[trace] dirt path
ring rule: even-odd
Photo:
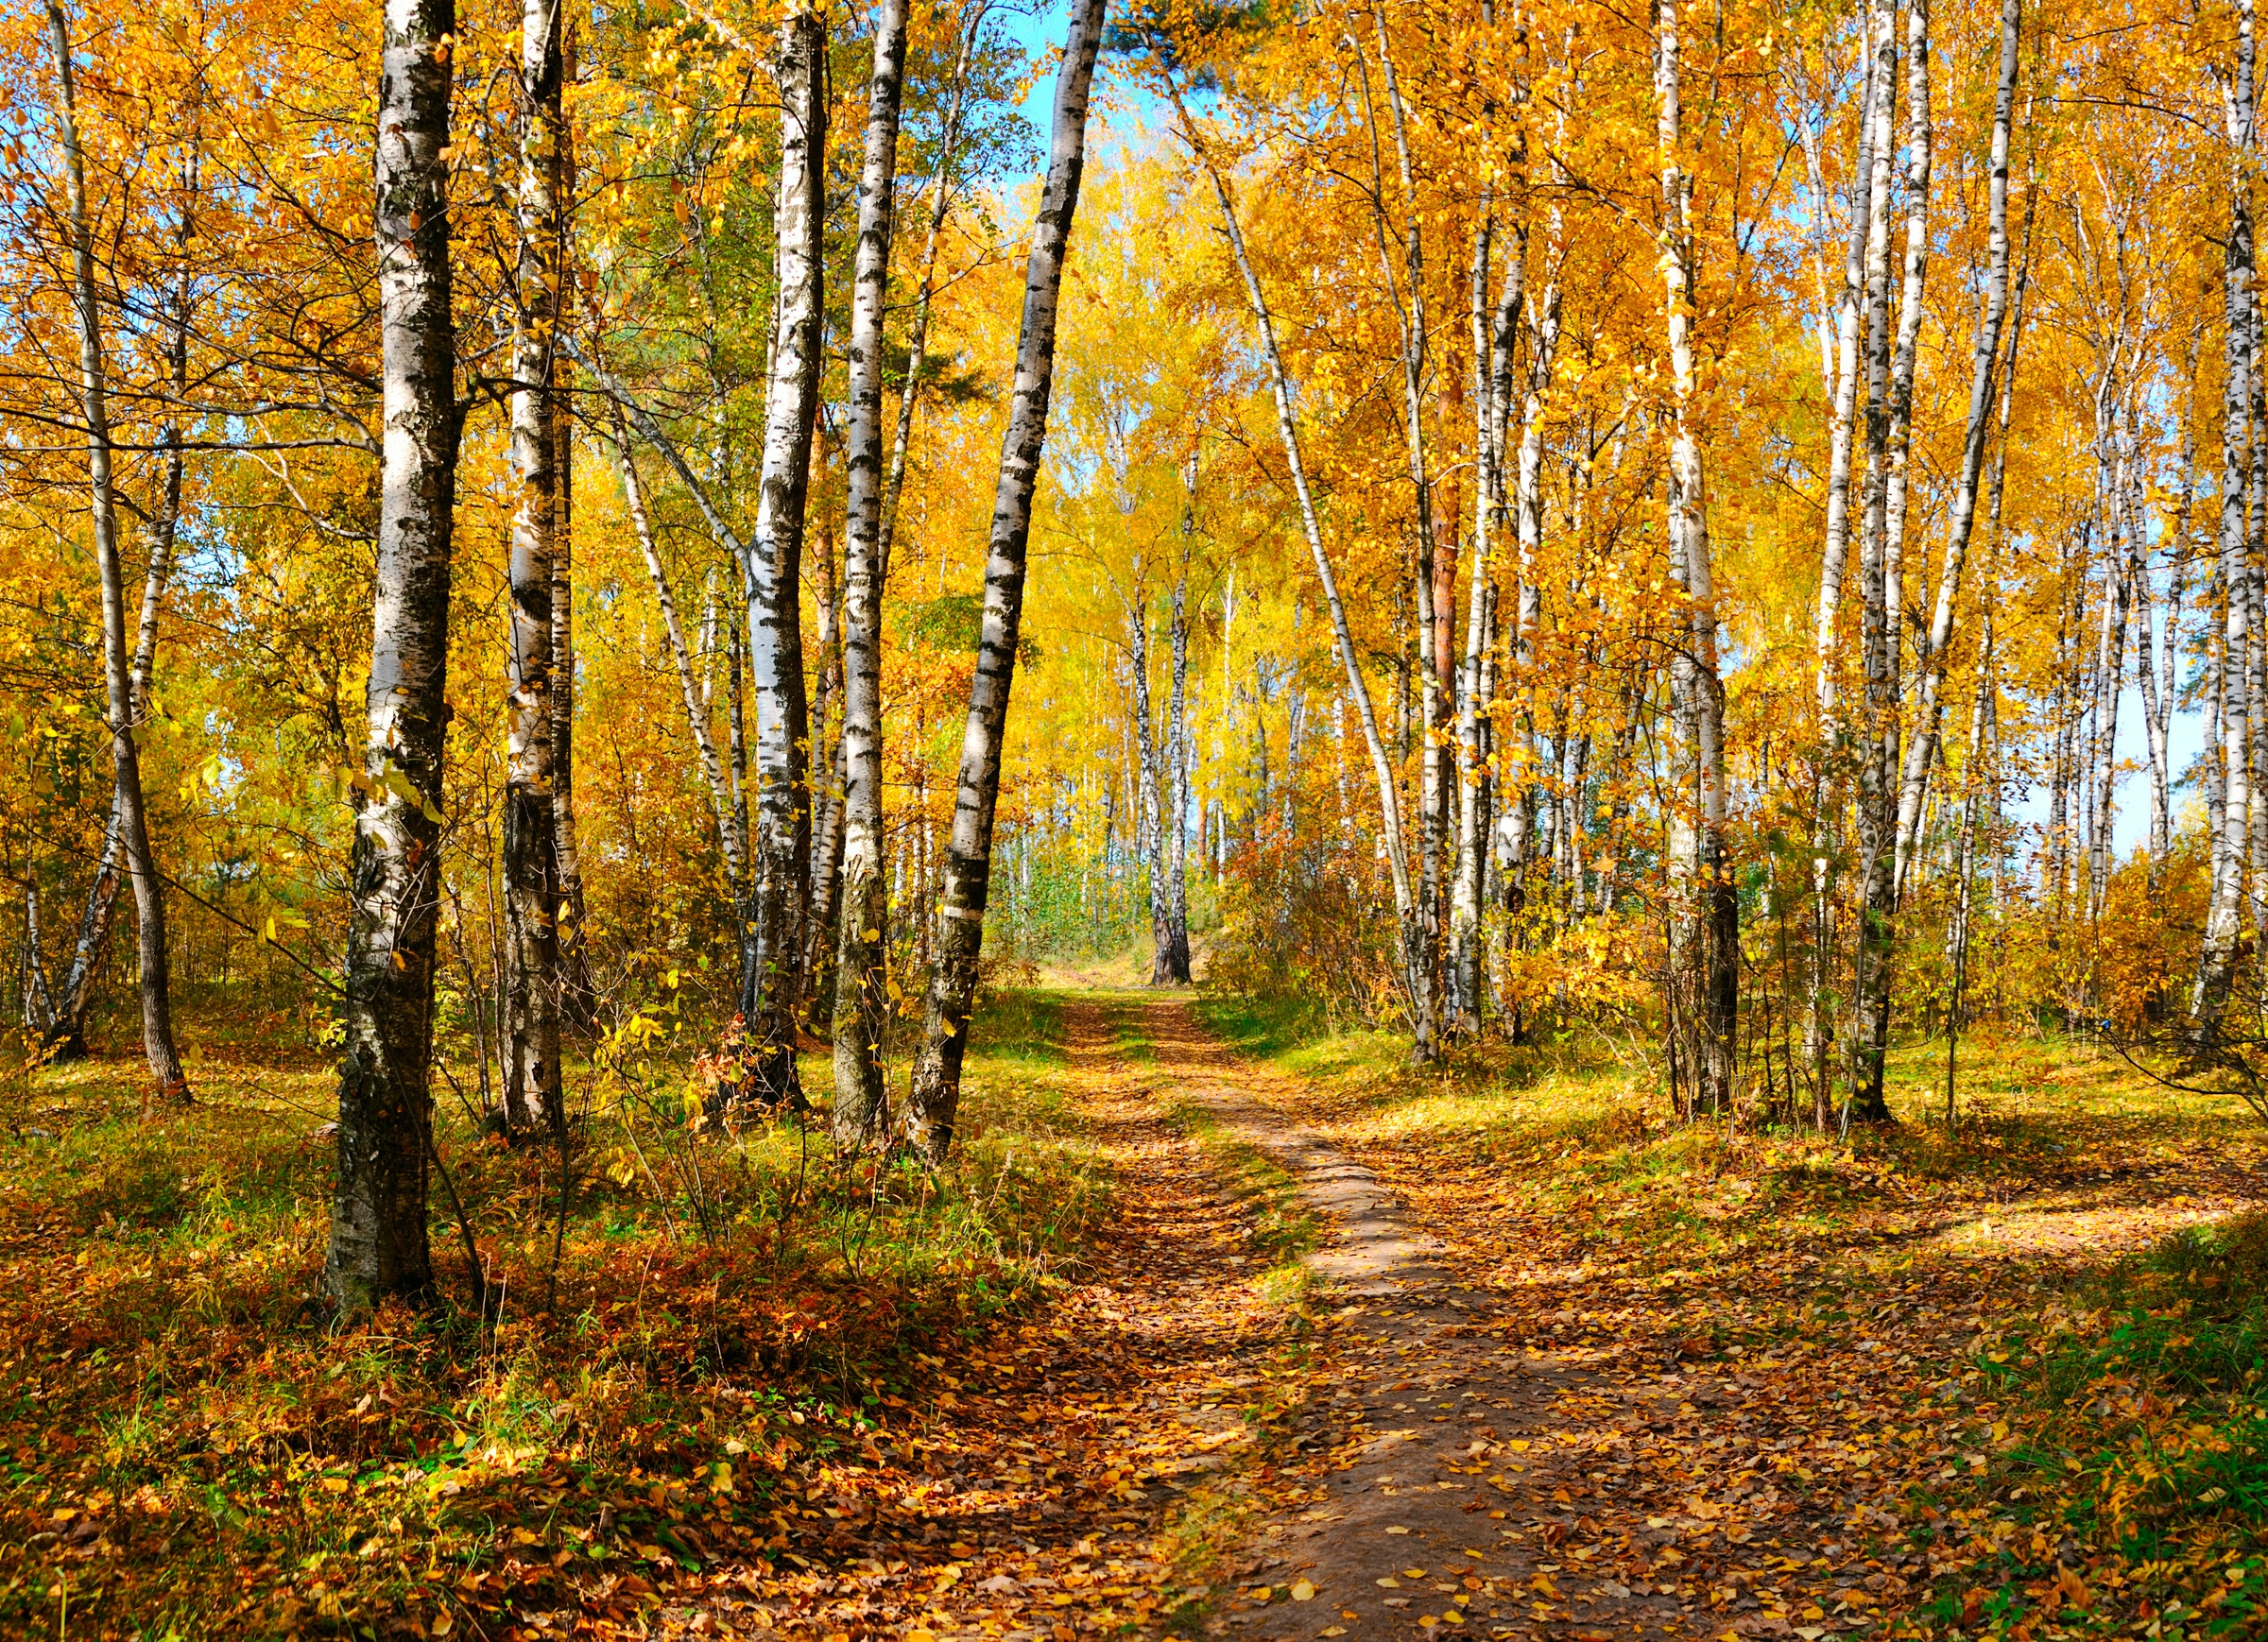
[[[1196,1139],[1167,1117],[1156,1077],[1120,1037],[1117,1005],[1088,996],[1065,1005],[1066,1064],[1047,1075],[1075,1115],[1076,1132],[1107,1158],[1112,1178],[1111,1226],[1066,1291],[1026,1322],[991,1331],[941,1366],[934,1404],[895,1417],[885,1443],[817,1467],[783,1540],[757,1565],[719,1564],[701,1600],[666,1606],[658,1616],[660,1634],[781,1635],[840,1642],[877,1637],[1063,1642],[1134,1629],[1154,1633],[1184,1600],[1176,1527],[1192,1516],[1189,1501],[1256,1440],[1244,1415],[1295,1321],[1250,1281],[1268,1262],[1249,1247],[1250,1223]]]
[[[659,1633],[1027,1642],[1193,1631],[1244,1640],[1440,1636],[1763,1635],[1811,1641],[1851,1621],[1714,1587],[1717,1567],[1796,1549],[1760,1534],[1632,1451],[1673,1425],[1719,1450],[1747,1434],[1707,1385],[1667,1364],[1634,1375],[1593,1346],[1555,1343],[1548,1285],[1525,1302],[1461,1281],[1450,1264],[1458,1227],[1422,1227],[1371,1172],[1301,1120],[1303,1086],[1237,1055],[1205,1032],[1182,1000],[1122,992],[1075,997],[1066,1005],[1067,1061],[1056,1081],[1113,1173],[1112,1226],[1074,1285],[1031,1322],[1000,1330],[939,1374],[944,1390],[874,1451],[820,1469],[782,1553],[754,1567],[719,1565],[705,1601],[662,1610]],[[1191,1100],[1296,1179],[1326,1234],[1308,1260],[1321,1281],[1299,1310],[1261,1279],[1271,1265],[1223,1163],[1171,1116]]]
[[[1490,1303],[1438,1264],[1441,1247],[1365,1169],[1297,1120],[1297,1086],[1237,1056],[1210,1036],[1178,1000],[1143,1003],[1139,1014],[1161,1079],[1295,1176],[1329,1230],[1311,1260],[1342,1321],[1334,1386],[1314,1409],[1313,1431],[1329,1445],[1315,1509],[1259,1523],[1244,1584],[1218,1603],[1212,1631],[1259,1636],[1376,1638],[1448,1629],[1500,1635],[1681,1629],[1677,1600],[1620,1578],[1631,1565],[1591,1568],[1563,1546],[1601,1472],[1585,1472],[1587,1454],[1562,1443],[1568,1404],[1615,1394],[1576,1361],[1523,1350],[1494,1333]],[[1662,1547],[1676,1535],[1655,1530]]]

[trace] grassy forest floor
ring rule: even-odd
[[[616,1037],[585,1079],[589,1115],[563,1194],[555,1158],[483,1146],[460,1113],[440,1140],[483,1277],[451,1224],[436,1249],[452,1307],[335,1337],[311,1304],[327,1207],[326,1074],[215,1052],[192,1067],[202,1103],[148,1126],[134,1122],[130,1064],[55,1070],[0,1099],[0,1633],[52,1636],[730,1634],[1077,1637],[1164,1630],[1258,1638],[1420,1635],[2226,1634],[2268,1627],[2268,1423],[2260,1370],[2268,1236],[2253,1224],[2266,1137],[2240,1116],[2164,1094],[2085,1046],[2017,1040],[1965,1051],[1963,1128],[1945,1137],[1929,1054],[1899,1064],[1899,1128],[1842,1143],[1669,1126],[1624,1072],[1529,1058],[1418,1077],[1384,1036],[1302,1041],[1239,1001],[1090,989],[1010,995],[983,1022],[964,1151],[948,1175],[833,1160],[791,1124],[727,1134],[686,1123],[681,1076]]]

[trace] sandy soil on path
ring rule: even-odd
[[[1490,1302],[1440,1265],[1441,1246],[1366,1170],[1297,1120],[1298,1086],[1224,1049],[1177,999],[1142,1004],[1139,1018],[1163,1081],[1294,1176],[1328,1230],[1310,1263],[1327,1285],[1319,1305],[1338,1313],[1338,1348],[1331,1385],[1314,1408],[1314,1430],[1332,1446],[1320,1470],[1324,1496],[1314,1510],[1261,1521],[1242,1565],[1270,1584],[1246,1583],[1216,1604],[1210,1631],[1257,1636],[1366,1638],[1428,1634],[1609,1633],[1635,1628],[1681,1633],[1677,1602],[1561,1549],[1577,1499],[1594,1493],[1582,1452],[1553,1441],[1565,1427],[1555,1412],[1569,1398],[1607,1394],[1577,1362],[1524,1351],[1486,1331]],[[1642,1419],[1654,1411],[1641,1396],[1630,1411]]]

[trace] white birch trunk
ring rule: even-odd
[[[1055,99],[1048,166],[1028,258],[1009,419],[1001,455],[986,575],[986,600],[956,783],[948,855],[936,909],[937,952],[926,1001],[924,1041],[913,1076],[905,1126],[910,1143],[934,1164],[948,1154],[957,1115],[961,1069],[977,980],[1004,737],[1022,616],[1033,500],[1044,448],[1061,280],[1084,165],[1088,105],[1106,0],[1083,0],[1073,12]]]
[[[447,633],[459,418],[455,390],[447,182],[455,15],[452,0],[387,0],[376,113],[375,224],[383,370],[382,449],[372,654],[367,699],[368,736],[352,866],[335,1186],[326,1278],[335,1300],[348,1313],[365,1312],[386,1298],[425,1293],[432,1280],[426,1224],[432,1015],[442,812],[438,809],[447,723]]]

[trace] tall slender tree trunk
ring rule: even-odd
[[[1151,682],[1152,662],[1147,591],[1140,585],[1126,603],[1133,693],[1133,728],[1138,743],[1137,768],[1140,788],[1139,830],[1147,855],[1149,906],[1153,956],[1149,985],[1175,984],[1173,903],[1166,820],[1172,802],[1172,726],[1158,726]]]
[[[1696,368],[1692,329],[1694,245],[1691,218],[1691,179],[1684,167],[1681,132],[1679,10],[1676,0],[1657,0],[1654,68],[1661,190],[1666,344],[1673,386],[1668,529],[1672,570],[1686,597],[1690,639],[1672,662],[1687,743],[1680,752],[1692,786],[1691,819],[1683,794],[1674,806],[1672,859],[1674,880],[1673,966],[1692,977],[1692,1057],[1699,1103],[1711,1110],[1727,1109],[1731,1098],[1738,994],[1738,904],[1726,850],[1727,795],[1723,739],[1724,691],[1718,673],[1717,632],[1703,462],[1695,421]]]
[[[507,768],[502,848],[507,947],[502,1118],[507,1133],[523,1137],[555,1130],[563,1119],[560,1068],[559,893],[555,787],[555,553],[558,503],[558,417],[553,384],[560,287],[558,222],[562,61],[558,0],[524,0],[520,70],[522,97],[513,381],[509,402],[510,461],[517,492],[508,556],[509,622]]]
[[[843,590],[831,541],[822,528],[818,540],[814,579],[819,658],[812,670],[817,688],[810,727],[813,809],[810,901],[804,917],[803,950],[799,961],[805,990],[800,1011],[815,1032],[831,1031],[839,928],[844,812],[847,799],[847,753],[840,720],[844,696]]]
[[[885,983],[887,890],[882,861],[884,812],[880,712],[885,487],[882,442],[883,350],[891,245],[906,26],[905,0],[885,0],[877,23],[860,192],[859,231],[852,299],[844,594],[844,803],[839,928],[833,1010],[834,1130],[839,1144],[861,1145],[888,1129],[881,1054],[887,1005]],[[909,411],[917,386],[908,379],[902,407]]]
[[[51,0],[47,12],[58,77],[57,114],[63,152],[80,370],[81,406],[88,449],[90,505],[101,592],[107,703],[114,775],[113,805],[120,847],[133,888],[138,920],[140,986],[145,1049],[158,1104],[185,1104],[190,1095],[173,1036],[163,888],[151,847],[140,775],[133,665],[128,645],[123,575],[119,551],[102,327],[68,21],[59,0]]]
[[[82,909],[70,963],[60,984],[49,989],[43,975],[38,977],[36,1029],[41,1053],[51,1062],[71,1062],[86,1057],[86,1017],[94,997],[93,982],[109,937],[121,883],[122,830],[115,781],[103,848]],[[184,472],[182,432],[178,420],[169,418],[159,437],[163,455],[161,485],[147,530],[148,554],[130,671],[130,695],[136,726],[147,721],[159,625],[177,550]],[[201,154],[193,146],[184,166],[183,188],[186,200],[175,233],[181,265],[172,294],[163,354],[176,405],[185,401],[188,384],[188,342],[193,297],[188,248],[195,232],[195,206],[201,189]],[[36,943],[27,951],[36,962]]]
[[[1851,1113],[1859,1121],[1881,1122],[1890,1116],[1882,1096],[1882,1067],[1887,1049],[1895,883],[1895,763],[1885,765],[1885,750],[1893,744],[1899,708],[1895,676],[1898,647],[1895,567],[1887,525],[1893,421],[1889,310],[1888,206],[1894,156],[1891,136],[1897,58],[1894,10],[1878,4],[1883,21],[1875,64],[1881,84],[1873,107],[1875,124],[1866,269],[1867,461],[1861,531],[1862,661],[1864,676],[1864,735],[1858,748],[1856,813],[1860,895],[1850,1063]]]
[[[576,659],[573,585],[575,556],[573,496],[575,422],[570,387],[571,364],[555,343],[551,350],[554,459],[551,627],[553,822],[558,932],[561,1019],[565,1026],[588,1030],[595,1015],[575,804]],[[561,102],[555,120],[558,183],[553,219],[557,233],[555,330],[573,328],[572,305],[577,283],[573,257],[572,207],[576,186],[572,129],[564,112],[563,89],[576,75],[571,23],[563,20],[555,26],[561,36]]]
[[[820,12],[799,9],[782,23],[776,70],[782,105],[781,173],[777,205],[776,312],[756,527],[744,562],[754,719],[755,825],[751,847],[752,893],[741,993],[747,1079],[736,1092],[769,1107],[803,1102],[796,1061],[795,1014],[801,993],[802,920],[808,904],[811,837],[807,710],[801,641],[799,584],[813,429],[821,373],[823,184],[825,150],[825,23]]]
[[[1483,687],[1490,572],[1491,526],[1495,522],[1503,488],[1500,422],[1493,406],[1498,376],[1494,357],[1513,340],[1492,331],[1489,280],[1494,230],[1493,211],[1486,209],[1475,235],[1470,294],[1473,357],[1476,474],[1473,550],[1469,573],[1466,633],[1457,699],[1455,756],[1456,832],[1450,914],[1449,966],[1452,1012],[1445,1023],[1451,1032],[1469,1038],[1482,1027],[1484,988],[1481,909],[1486,873],[1486,810],[1482,743]],[[1521,231],[1508,241],[1505,284],[1513,323],[1517,323],[1518,293],[1524,279],[1525,233]]]
[[[2021,0],[2003,0],[1998,84],[1990,152],[1987,266],[1984,310],[1975,334],[1970,395],[1962,461],[1951,502],[1949,536],[1931,620],[1917,654],[1920,700],[1916,729],[1907,752],[1899,791],[1896,870],[1899,893],[1916,848],[1930,772],[1941,737],[1943,689],[1960,585],[1973,525],[1994,400],[1994,378],[2008,305],[2010,249],[2007,218],[2009,150],[2019,55]],[[1925,228],[1918,207],[1909,217],[1909,257],[1913,256],[1914,236]],[[1906,413],[1910,431],[1911,387],[1909,371]],[[1926,50],[1926,11],[1920,36]],[[1916,11],[1923,11],[1928,0],[1916,0]]]
[[[1187,843],[1192,759],[1187,690],[1189,638],[1187,601],[1190,558],[1195,529],[1196,456],[1194,450],[1184,468],[1185,503],[1182,522],[1181,561],[1172,598],[1170,634],[1172,680],[1170,705],[1170,815],[1166,817],[1167,936],[1160,972],[1153,976],[1154,983],[1187,985],[1192,980],[1188,927]]]
[[[1418,561],[1414,577],[1418,684],[1411,700],[1418,721],[1418,940],[1409,966],[1413,1059],[1422,1064],[1435,1059],[1439,1052],[1440,938],[1445,808],[1453,775],[1453,748],[1439,744],[1444,714],[1435,656],[1440,641],[1436,604],[1435,512],[1422,415],[1427,340],[1422,227],[1408,144],[1406,117],[1382,0],[1374,0],[1371,9],[1383,80],[1392,124],[1405,217],[1402,273],[1408,286],[1406,304],[1396,302],[1400,324],[1404,427],[1414,503]],[[1385,235],[1383,190],[1376,202],[1383,253]]]
[[[679,680],[688,728],[711,799],[720,856],[724,863],[734,905],[739,906],[743,893],[744,842],[734,822],[732,791],[715,745],[706,704],[665,571],[659,557],[620,407],[612,405],[612,423],[619,470],[632,529],[662,615],[665,638]]]
[[[2224,309],[2226,325],[2218,591],[2224,603],[2220,708],[2223,825],[2213,851],[2208,908],[2191,1008],[2193,1034],[2200,1049],[2212,1046],[2233,981],[2242,929],[2251,790],[2249,657],[2251,646],[2245,486],[2253,357],[2249,318],[2254,251],[2248,156],[2254,145],[2254,59],[2256,50],[2253,0],[2238,0],[2237,61],[2224,81],[2227,134],[2233,149],[2229,180],[2229,228],[2224,252]]]
[[[376,128],[375,210],[383,371],[383,436],[373,642],[367,701],[368,737],[351,875],[352,900],[346,954],[337,1172],[326,1283],[342,1310],[361,1313],[388,1297],[423,1295],[432,1280],[426,1226],[427,1163],[430,1154],[430,1062],[441,813],[438,807],[447,724],[447,627],[458,431],[446,192],[455,13],[451,0],[386,0]]]
[[[2096,739],[2098,753],[2094,770],[2094,825],[2090,840],[2088,913],[2091,919],[2101,915],[2113,864],[2113,798],[2117,769],[2116,732],[2124,670],[2125,632],[2133,588],[2127,573],[2122,529],[2114,528],[2106,546],[2106,581],[2104,620],[2097,660]],[[2117,510],[2116,491],[2123,487],[2123,468],[2115,475],[2106,505]]]
[[[886,582],[920,381],[927,358],[927,339],[933,301],[936,270],[952,195],[953,171],[961,137],[971,63],[981,26],[992,0],[972,0],[971,13],[961,33],[949,100],[939,138],[936,175],[916,286],[905,376],[882,488],[881,518],[875,585],[877,601]]]
[[[1816,1119],[1823,1129],[1827,1121],[1834,956],[1830,871],[1838,845],[1837,811],[1847,777],[1847,727],[1840,698],[1841,615],[1850,538],[1852,474],[1863,344],[1870,320],[1869,258],[1887,202],[1887,158],[1877,151],[1887,140],[1893,93],[1890,24],[1879,5],[1868,4],[1864,27],[1865,68],[1842,286],[1835,313],[1834,387],[1830,411],[1830,445],[1821,576],[1814,620],[1815,688],[1819,712],[1821,775],[1813,841],[1815,939],[1813,944],[1812,995],[1806,1021],[1807,1060],[1812,1069]]]
[[[1003,445],[986,573],[986,600],[955,789],[953,820],[936,917],[937,952],[926,1001],[923,1046],[914,1070],[906,1118],[908,1140],[932,1163],[941,1162],[951,1146],[981,948],[1002,750],[1022,607],[1033,499],[1043,451],[1054,363],[1058,298],[1084,163],[1088,103],[1103,23],[1104,0],[1080,0],[1072,16],[1057,86],[1047,174],[1033,231],[1007,428]]]
[[[1251,306],[1263,359],[1268,367],[1275,411],[1303,528],[1332,624],[1347,693],[1366,742],[1381,806],[1382,839],[1396,904],[1404,987],[1415,1020],[1425,998],[1426,933],[1407,852],[1394,757],[1383,736],[1345,611],[1306,472],[1290,381],[1276,341],[1272,314],[1253,268],[1227,183],[1175,86],[1165,85],[1185,138],[1212,184],[1226,232]]]

